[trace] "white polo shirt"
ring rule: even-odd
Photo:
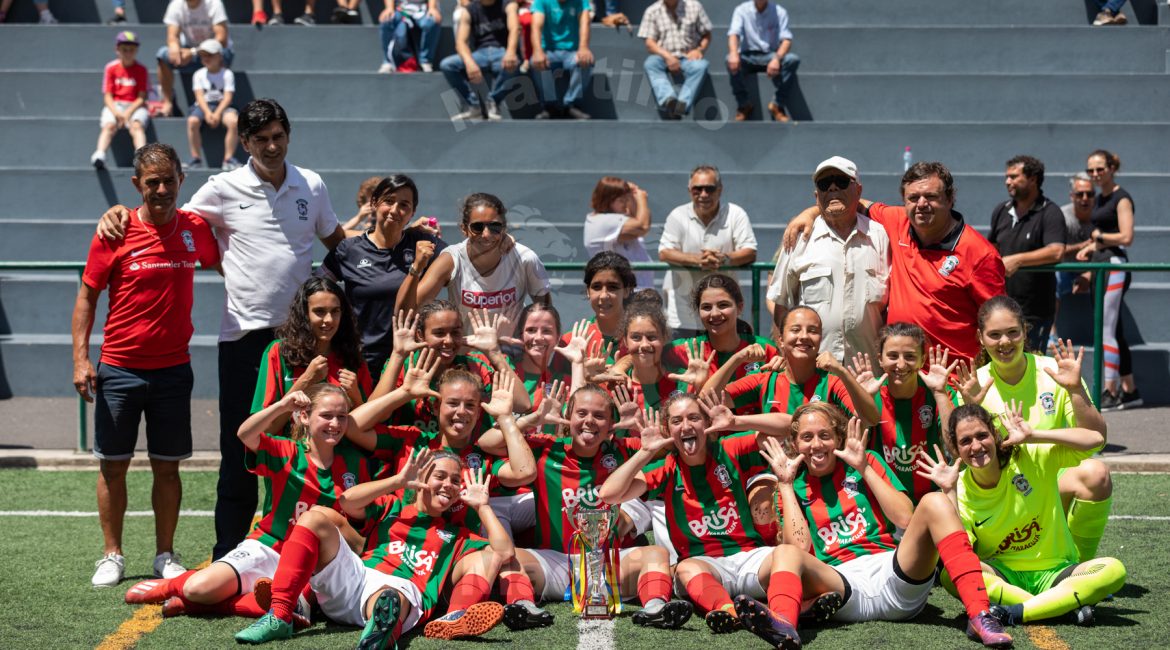
[[[286,178],[279,190],[256,175],[250,161],[236,170],[211,176],[183,208],[199,215],[213,227],[220,248],[225,282],[226,304],[221,324],[220,341],[236,341],[250,331],[279,325],[287,319],[289,307],[298,288],[312,273],[312,246],[316,240],[331,235],[338,225],[325,184],[315,172],[286,163]]]
[[[757,242],[747,213],[739,206],[733,203],[723,204],[718,214],[706,225],[697,217],[692,202],[677,206],[667,217],[659,244],[659,252],[666,250],[676,250],[686,253],[698,253],[704,249],[712,249],[726,254],[743,248],[757,249]],[[673,267],[666,272],[663,288],[666,295],[666,314],[668,326],[672,328],[703,329],[698,317],[690,302],[695,284],[711,272]]]
[[[878,352],[876,345],[879,330],[883,323],[882,313],[887,299],[887,286],[890,267],[890,245],[888,235],[881,225],[858,213],[854,228],[847,238],[842,238],[818,215],[810,239],[801,239],[792,251],[781,250],[767,293],[768,299],[790,309],[802,305],[815,309],[823,321],[821,350],[831,351],[840,361],[851,357],[857,352],[868,353],[876,364]]]

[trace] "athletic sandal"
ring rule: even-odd
[[[801,611],[798,624],[823,623],[833,616],[844,605],[844,600],[841,594],[836,592],[828,592],[818,596]]]
[[[635,625],[663,629],[679,629],[690,619],[693,613],[693,608],[688,601],[676,600],[665,603],[655,611],[651,612],[644,608],[634,613],[631,620]]]
[[[292,623],[284,621],[276,616],[270,610],[257,620],[253,624],[237,633],[234,638],[237,642],[243,644],[261,644],[280,639],[290,639],[294,633]]]
[[[435,638],[447,640],[469,637],[480,636],[496,626],[502,620],[504,607],[498,603],[488,601],[473,604],[466,609],[448,613],[442,617],[428,623],[424,629],[424,635],[428,638]]]
[[[735,609],[744,626],[755,635],[769,643],[775,648],[785,650],[797,650],[802,647],[802,643],[794,625],[783,617],[774,613],[764,605],[754,599],[744,595],[735,597]]]
[[[253,587],[253,595],[259,607],[264,610],[272,610],[272,578],[265,577],[257,579]],[[292,614],[292,622],[295,630],[299,631],[311,627],[310,605],[302,593],[298,597],[296,606]]]
[[[995,612],[996,607],[994,605],[991,612],[983,612],[969,620],[966,632],[969,638],[982,643],[985,647],[1000,648],[1010,648],[1013,644],[1012,637],[1004,631],[1004,622]]]
[[[372,613],[364,628],[357,646],[358,650],[383,650],[390,647],[397,648],[394,632],[397,625],[401,607],[400,600],[395,592],[388,589],[381,592],[375,602]]]
[[[519,631],[554,625],[555,618],[553,614],[532,604],[531,606],[520,603],[512,603],[504,606],[503,611],[503,621],[506,627],[513,631]]]
[[[126,592],[124,600],[128,604],[163,603],[168,597],[170,579],[152,579],[139,582],[134,585]]]
[[[733,632],[740,628],[740,622],[735,613],[726,609],[718,609],[710,611],[706,614],[705,619],[706,624],[713,634],[723,634]]]

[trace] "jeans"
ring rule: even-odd
[[[534,81],[544,106],[555,107],[559,105],[567,107],[575,104],[580,101],[583,96],[585,86],[590,82],[592,66],[578,66],[576,50],[550,50],[546,52],[549,69],[545,71],[534,71]],[[569,84],[563,99],[557,102],[554,74],[556,70],[564,70],[570,72]]]
[[[1097,0],[1097,4],[1101,10],[1107,10],[1115,15],[1119,13],[1127,0]]]
[[[730,73],[730,83],[738,107],[745,107],[749,102],[749,95],[746,84],[746,75],[765,72],[773,57],[773,53],[757,52],[742,52],[740,56],[740,64],[738,72]],[[770,78],[775,89],[774,103],[781,107],[786,107],[786,98],[800,63],[800,59],[796,54],[787,53],[781,61],[780,74]]]
[[[475,107],[480,105],[480,96],[487,96],[487,79],[489,72],[494,79],[490,91],[490,98],[497,103],[501,102],[505,94],[507,81],[516,75],[516,70],[509,72],[503,69],[502,62],[506,52],[505,48],[491,46],[481,48],[471,53],[472,58],[482,71],[485,80],[473,89],[467,78],[466,69],[462,58],[457,54],[449,55],[441,61],[439,68],[452,88],[458,92],[468,106]]]
[[[670,73],[664,58],[658,55],[650,55],[645,60],[644,67],[657,103],[660,107],[664,107],[668,100],[676,96],[672,78],[679,74]],[[709,63],[706,59],[692,60],[682,57],[680,61],[682,81],[682,86],[676,98],[683,103],[688,111],[692,106],[696,95],[706,75]]]
[[[1044,320],[1034,320],[1027,322],[1028,329],[1026,349],[1031,350],[1040,355],[1047,355],[1048,342],[1053,324],[1053,319],[1049,318]]]
[[[380,30],[383,58],[383,62],[391,62],[391,55],[396,65],[403,63],[414,54],[420,64],[433,62],[440,35],[440,25],[428,14],[417,21],[395,13],[389,20],[380,24]],[[412,35],[417,42],[411,42]]]
[[[245,464],[245,449],[237,435],[239,427],[250,414],[263,353],[274,338],[274,329],[262,329],[249,332],[237,341],[221,341],[218,345],[218,359],[221,461],[217,486],[217,500],[215,506],[215,521],[216,541],[212,554],[212,559],[218,559],[232,550],[245,538],[257,507],[257,476],[248,471]]]

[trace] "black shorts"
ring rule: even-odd
[[[97,369],[97,388],[95,402],[95,433],[93,454],[101,460],[128,460],[134,456],[141,416],[145,413],[148,456],[153,459],[176,462],[192,456],[191,405],[193,374],[189,363],[160,369],[146,370],[123,368],[100,363]]]

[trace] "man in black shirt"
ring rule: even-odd
[[[467,109],[461,112],[452,112],[452,120],[480,119],[501,120],[498,106],[506,92],[506,84],[516,73],[519,63],[519,38],[520,30],[517,6],[515,0],[473,0],[466,8],[466,15],[458,22],[455,37],[456,53],[443,59],[438,66]],[[489,93],[485,79],[485,72],[489,72],[495,77]]]
[[[1029,327],[1027,348],[1041,353],[1045,351],[1049,332],[1054,318],[1056,280],[1054,272],[1019,272],[1022,267],[1051,265],[1061,261],[1067,237],[1063,214],[1059,206],[1044,196],[1041,189],[1044,178],[1044,164],[1032,156],[1017,156],[1006,162],[1005,183],[1011,199],[993,210],[988,240],[1000,251],[1006,271],[1006,293],[1021,305]]]

